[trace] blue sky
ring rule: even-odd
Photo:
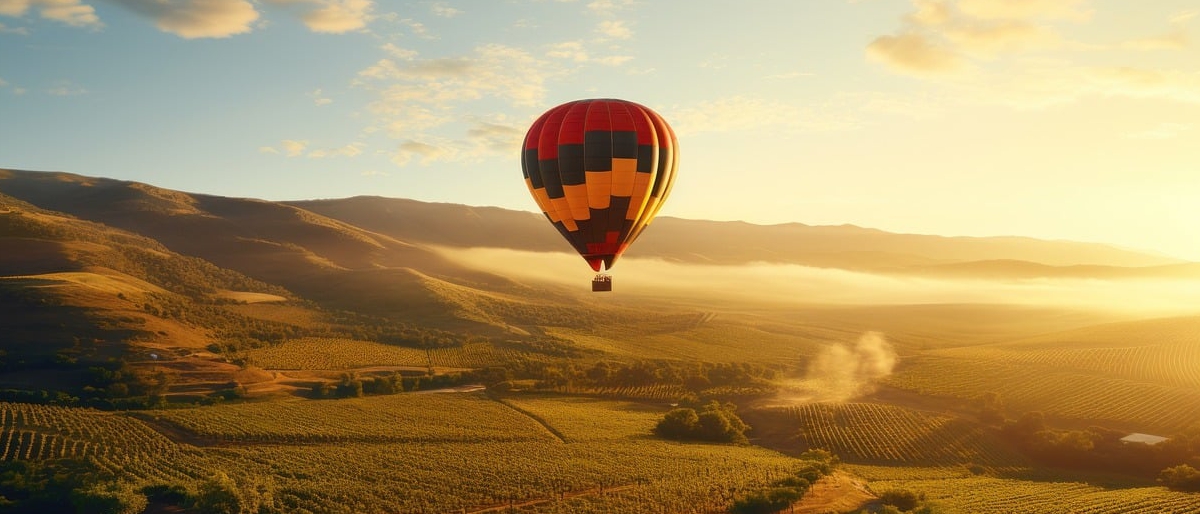
[[[1200,261],[1200,7],[1192,0],[808,0],[742,1],[508,0],[393,2],[359,0],[0,0],[0,167],[62,171],[140,181],[187,191],[278,200],[378,195],[536,211],[520,178],[518,145],[530,121],[550,107],[577,98],[612,97],[634,100],[660,112],[680,134],[680,179],[662,215],[762,223],[856,224],[894,231],[955,235],[1014,235],[1107,242]]]

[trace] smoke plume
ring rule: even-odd
[[[816,390],[820,399],[832,401],[845,401],[872,392],[876,381],[891,374],[898,358],[893,346],[878,332],[867,332],[852,344],[835,344],[825,348],[812,360],[808,368],[806,377],[810,387]]]

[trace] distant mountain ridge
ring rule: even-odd
[[[339,199],[274,202],[179,192],[140,183],[54,172],[0,170],[0,192],[39,207],[118,227],[158,239],[172,249],[262,278],[293,266],[310,268],[376,269],[400,266],[441,269],[453,274],[465,272],[426,248],[432,246],[505,248],[532,252],[570,252],[569,247],[539,213],[372,196]],[[1128,274],[1120,268],[1169,267],[1159,270],[1192,272],[1191,262],[1094,243],[1042,240],[1024,237],[956,237],[893,233],[850,225],[814,226],[797,223],[762,225],[665,217],[658,219],[626,254],[630,258],[656,258],[674,262],[725,265],[767,262],[879,272],[964,275],[976,269],[990,276],[1088,275],[1111,276]]]

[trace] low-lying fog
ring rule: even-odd
[[[1169,279],[1131,278],[1107,279],[1053,278],[1019,279],[953,279],[879,274],[793,265],[759,263],[737,266],[723,266],[672,263],[656,259],[621,258],[612,272],[616,294],[701,297],[717,294],[727,298],[809,304],[907,304],[980,303],[1093,308],[1151,314],[1192,314],[1200,312],[1200,277]],[[470,267],[487,271],[528,283],[540,281],[576,286],[582,291],[588,290],[593,273],[579,256],[563,253],[547,253],[488,248],[441,248],[446,257]]]

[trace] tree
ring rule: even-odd
[[[234,481],[222,472],[218,473],[200,486],[196,500],[196,507],[202,512],[209,514],[238,514],[242,512],[241,503],[241,497]]]
[[[655,428],[653,432],[662,437],[680,440],[695,440],[717,442],[731,442],[741,444],[748,442],[743,432],[750,428],[735,413],[736,407],[729,403],[723,405],[713,400],[699,411],[689,408],[678,408],[668,412]]]
[[[70,495],[72,503],[79,512],[102,514],[140,514],[147,508],[148,501],[145,495],[134,490],[129,485],[112,482],[97,483],[73,490]]]
[[[911,511],[917,508],[923,499],[920,495],[909,490],[888,490],[879,495],[880,502],[884,505],[888,505],[896,507],[899,511],[906,512]]]
[[[696,429],[699,419],[695,410],[690,408],[676,408],[667,413],[664,417],[655,427],[654,432],[658,435],[665,438],[678,440],[687,439]]]
[[[1189,465],[1184,464],[1162,470],[1157,480],[1166,487],[1175,490],[1189,492],[1200,492],[1200,471]]]

